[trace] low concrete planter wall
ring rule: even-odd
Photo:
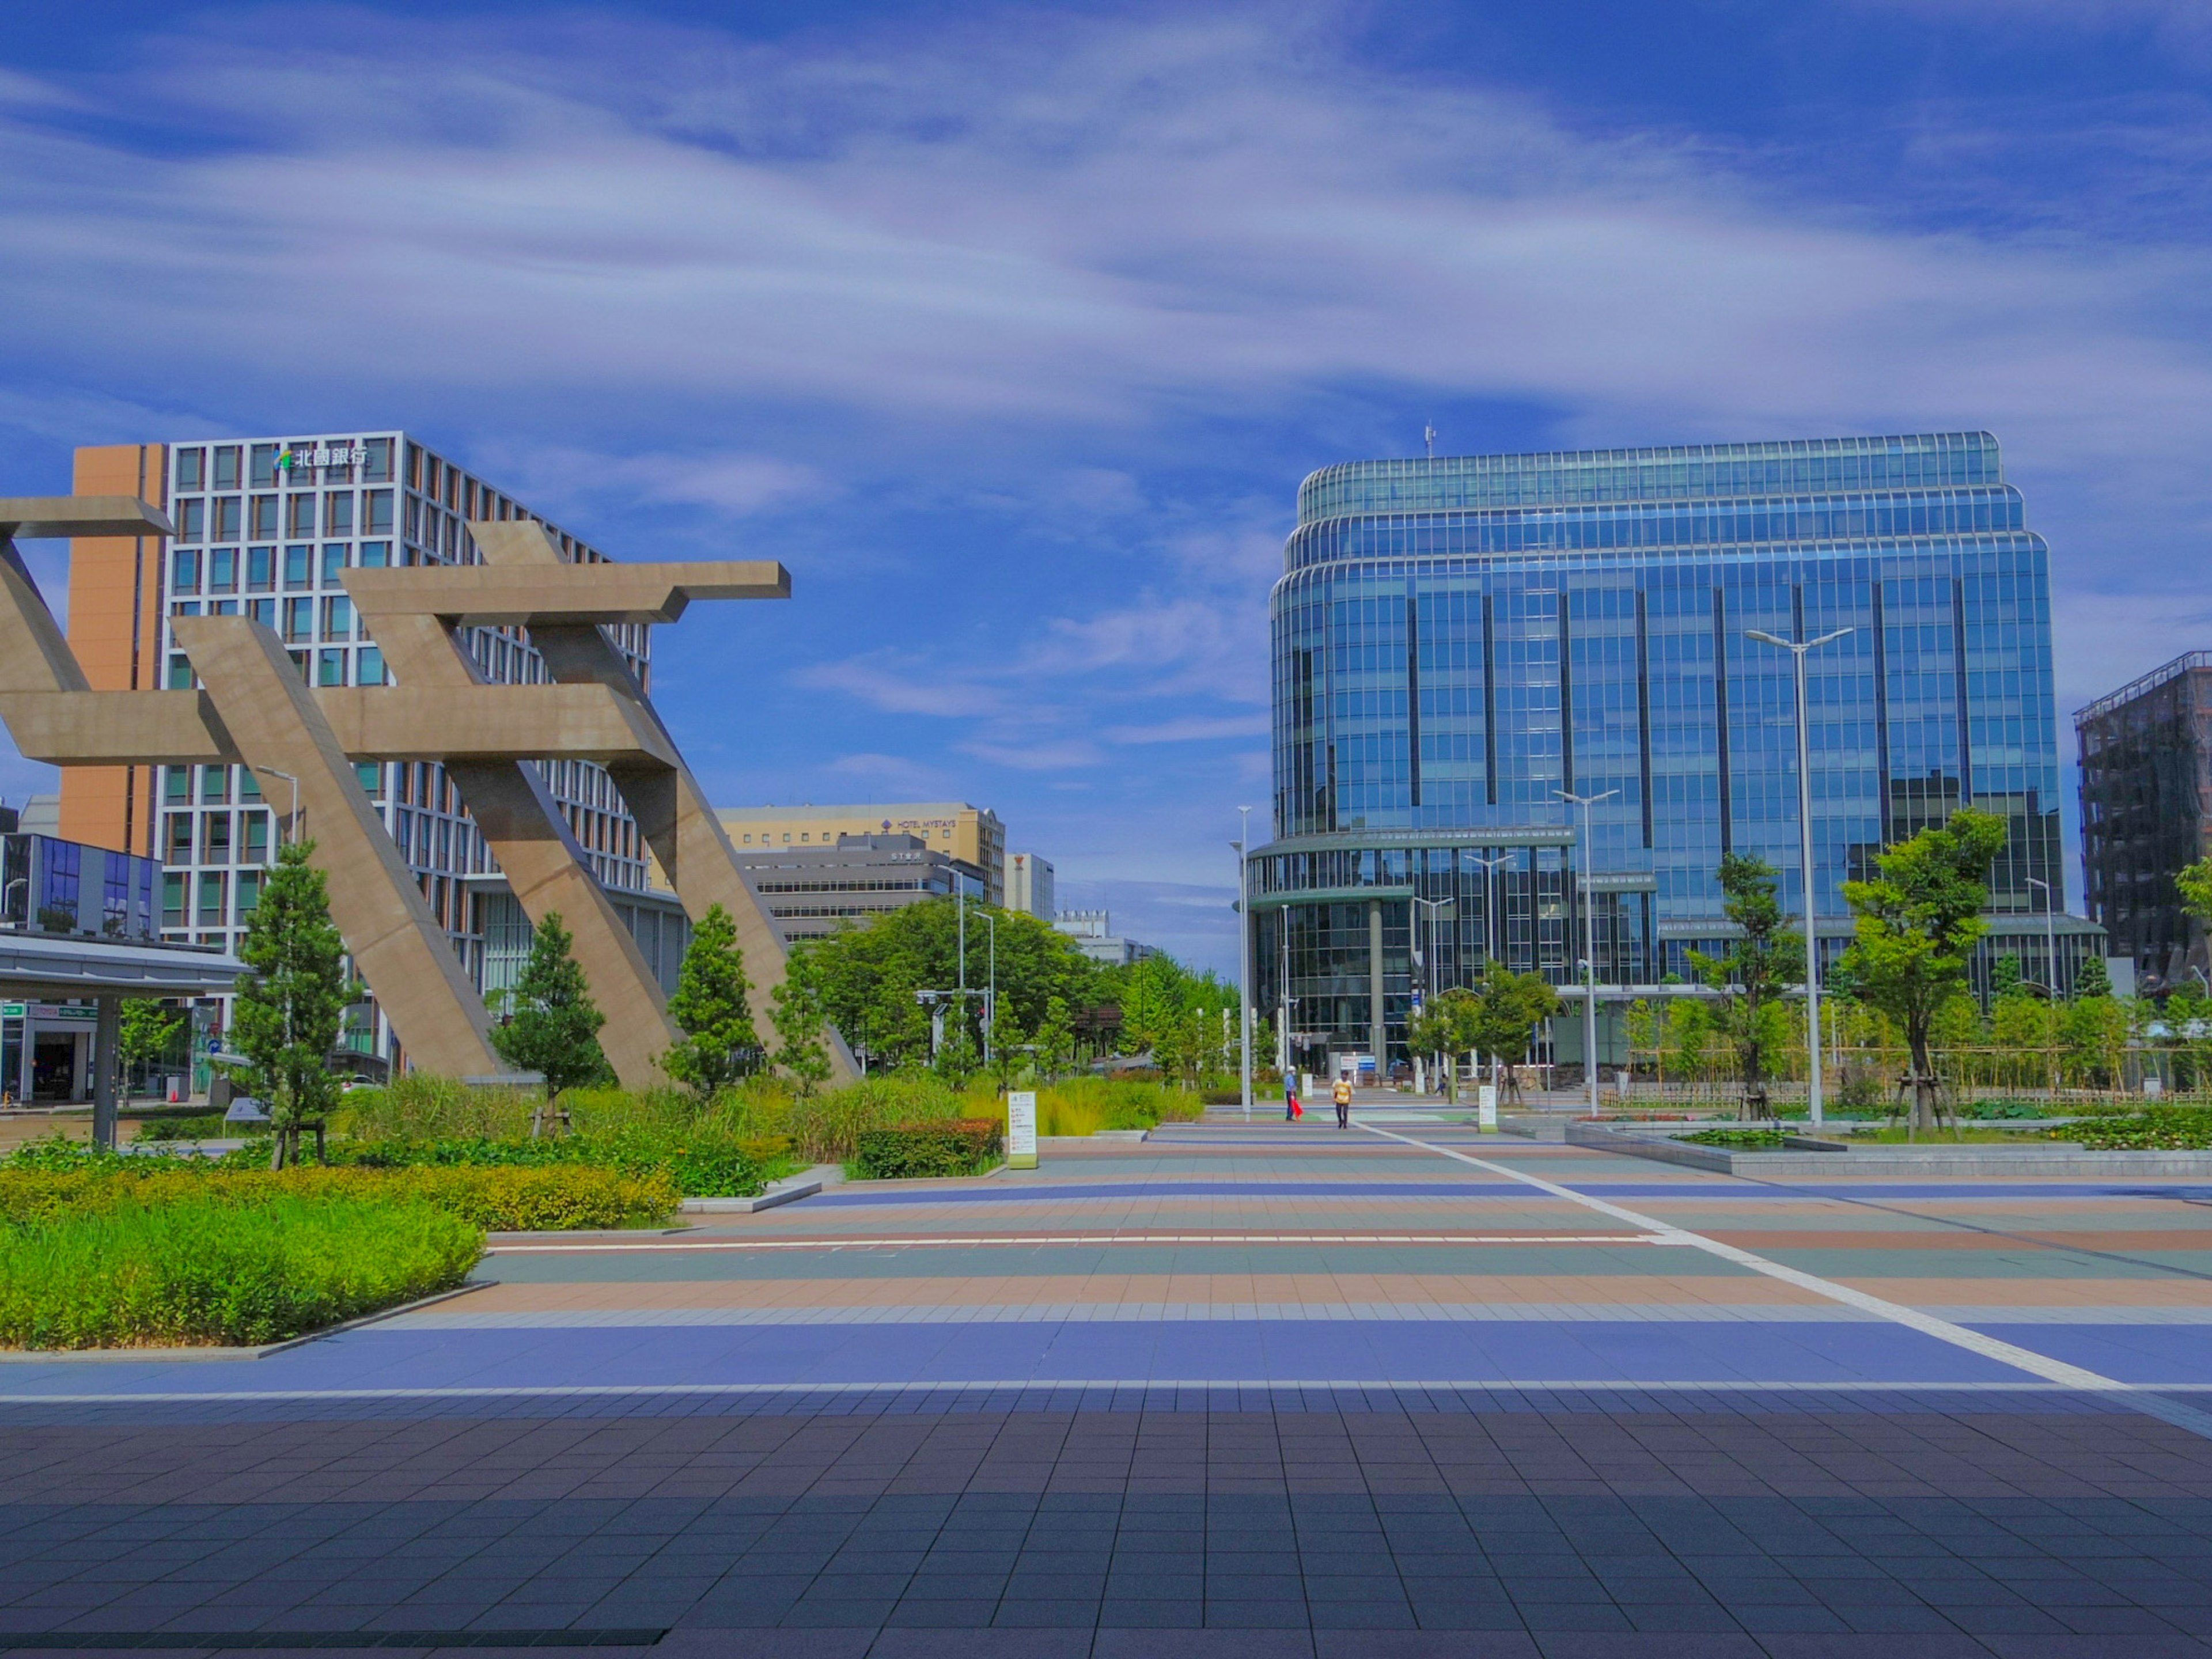
[[[1715,1172],[1772,1178],[1814,1176],[2073,1176],[2212,1177],[2212,1152],[2088,1151],[2052,1144],[2012,1148],[1984,1145],[1851,1148],[1844,1152],[1742,1152],[1691,1144],[1641,1127],[1573,1120],[1566,1127],[1566,1142]]]

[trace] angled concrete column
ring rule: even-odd
[[[735,852],[696,780],[678,757],[675,766],[611,764],[608,769],[688,913],[696,922],[716,902],[732,918],[753,989],[756,1024],[765,1036],[770,994],[784,977],[787,951],[780,932],[736,859]],[[640,714],[666,738],[665,731],[624,658],[594,623],[551,623],[533,618],[529,635],[557,682],[598,683],[632,698]],[[502,575],[532,568],[568,568],[541,526],[526,520],[474,522],[469,526],[486,564]],[[842,1036],[833,1030],[825,1032],[833,1075],[840,1082],[857,1079],[859,1069]],[[645,570],[630,567],[629,579],[641,580]]]
[[[296,775],[305,830],[318,842],[314,862],[328,877],[331,913],[350,953],[412,1060],[424,1069],[454,1076],[489,1075],[504,1069],[489,1042],[489,1016],[360,782],[301,676],[270,629],[246,617],[173,618],[173,633],[211,696],[226,732],[249,769],[276,769]]]
[[[447,762],[447,771],[522,907],[534,923],[556,912],[573,935],[574,956],[606,1020],[599,1034],[602,1050],[624,1086],[640,1090],[666,1083],[658,1060],[682,1036],[666,1015],[665,994],[630,932],[613,907],[535,768],[518,762]],[[362,615],[403,686],[460,689],[482,683],[481,672],[438,617],[380,612],[364,604]]]

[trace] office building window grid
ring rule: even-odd
[[[1869,872],[1878,850],[1969,802],[2008,818],[2012,839],[1993,872],[1993,908],[2027,915],[2045,906],[2028,880],[2061,881],[2046,547],[2031,531],[1987,434],[1686,450],[1376,463],[1329,469],[1308,481],[1272,605],[1276,834],[1281,840],[1391,837],[1414,860],[1510,856],[1493,890],[1459,866],[1408,877],[1425,897],[1461,890],[1436,952],[1447,984],[1483,957],[1494,890],[1502,957],[1571,981],[1583,955],[1571,878],[1545,897],[1538,851],[1510,844],[1533,825],[1581,830],[1558,792],[1611,796],[1591,812],[1592,870],[1624,890],[1595,894],[1601,975],[1618,983],[1683,970],[1687,946],[1714,947],[1722,910],[1713,872],[1724,852],[1756,853],[1778,870],[1785,906],[1800,906],[1794,686],[1790,653],[1747,637],[1754,629],[1790,641],[1853,629],[1808,657],[1818,910],[1842,918],[1841,882]],[[1368,1002],[1366,904],[1336,901],[1259,917],[1255,963],[1263,976],[1288,969],[1293,991]],[[1255,885],[1383,888],[1387,978],[1409,993],[1414,980],[1402,881],[1380,868],[1297,876],[1262,857]],[[1574,927],[1571,943],[1544,944],[1541,912],[1554,902]],[[1452,852],[1431,844],[1487,830],[1499,845]]]
[[[164,573],[164,616],[251,615],[276,631],[305,680],[315,686],[380,686],[394,677],[342,588],[348,568],[478,562],[467,521],[532,516],[518,502],[395,431],[363,436],[193,441],[172,447],[168,508],[179,531]],[[164,937],[235,949],[258,898],[290,793],[280,780],[264,798],[244,768],[161,768],[163,808],[155,852],[167,866],[163,899]],[[497,867],[440,765],[364,763],[359,777],[469,972],[481,979],[486,939],[484,906],[471,879],[496,878]],[[546,762],[538,767],[594,872],[608,888],[635,890],[647,886],[647,849],[604,769],[585,762]],[[549,676],[523,629],[470,629],[461,643],[488,680],[506,684],[545,683]],[[162,685],[180,690],[195,685],[190,663],[165,623],[160,659]],[[650,672],[647,629],[629,624],[607,629],[643,684]],[[556,529],[566,557],[594,563],[605,556]]]

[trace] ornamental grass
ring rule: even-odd
[[[64,1168],[50,1157],[43,1167],[13,1161],[0,1169],[0,1223],[20,1226],[51,1224],[69,1217],[188,1202],[251,1209],[288,1200],[352,1200],[422,1203],[484,1231],[521,1231],[621,1228],[658,1224],[678,1209],[683,1194],[665,1169],[634,1173],[589,1164],[568,1163],[531,1167],[297,1167],[280,1172],[220,1168],[193,1159],[87,1154]]]
[[[0,1346],[36,1349],[260,1344],[280,1340],[459,1285],[483,1254],[479,1227],[445,1207],[394,1197],[282,1193],[245,1204],[216,1189],[155,1197],[150,1182],[109,1181],[104,1206],[0,1228]]]

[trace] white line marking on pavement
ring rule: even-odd
[[[1572,1379],[1218,1378],[1026,1378],[933,1381],[477,1386],[102,1392],[0,1395],[0,1410],[16,1405],[109,1405],[149,1403],[243,1403],[280,1401],[392,1401],[521,1398],[582,1399],[893,1394],[981,1390],[999,1391],[1161,1389],[1226,1391],[1334,1389],[1380,1391],[1566,1392],[1616,1394],[1779,1394],[1852,1395],[1869,1392],[2012,1395],[2081,1392],[2069,1385],[2045,1382],[1928,1381],[1881,1382],[1638,1381]],[[2115,1384],[2097,1393],[2114,1395],[2142,1408],[2130,1396],[2138,1385]],[[2191,1391],[2212,1390],[2212,1384],[2176,1384],[2172,1388]]]
[[[2123,1397],[2136,1409],[2206,1438],[2212,1439],[2212,1414],[2108,1376],[1999,1340],[1953,1322],[1814,1275],[1516,1169],[1364,1123],[1366,1132],[1425,1150],[1516,1181],[1627,1224],[1651,1230],[1653,1242],[1693,1248],[1838,1303],[1872,1313],[1948,1344],[2069,1388]]]
[[[866,1249],[959,1246],[1090,1246],[1164,1244],[1438,1244],[1460,1245],[1651,1244],[1675,1242],[1644,1235],[1280,1234],[1134,1234],[1055,1235],[1010,1234],[999,1236],[874,1237],[857,1234],[831,1238],[756,1239],[644,1243],[498,1243],[488,1246],[487,1254],[720,1251],[775,1249]]]

